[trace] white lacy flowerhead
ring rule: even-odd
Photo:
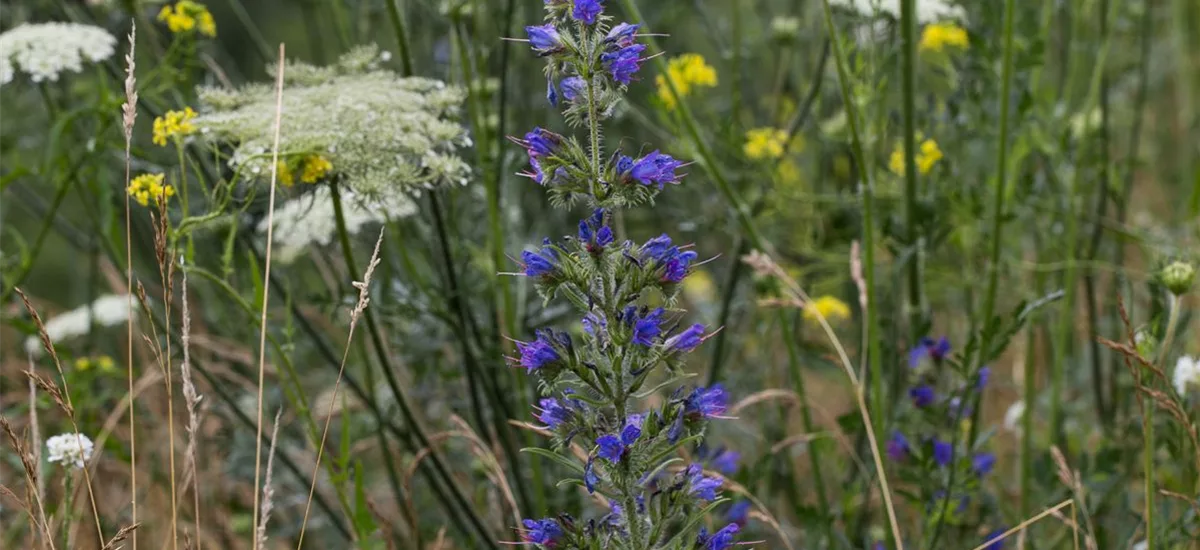
[[[966,19],[965,10],[960,6],[946,0],[917,0],[915,4],[917,19],[920,24],[949,20],[955,20],[962,21]],[[849,9],[864,15],[886,15],[896,19],[900,18],[901,0],[831,0],[831,4]]]
[[[44,323],[46,332],[53,344],[78,336],[86,334],[94,322],[95,326],[111,326],[127,322],[129,317],[128,295],[106,295],[99,298],[89,305],[82,306],[49,319]],[[38,335],[27,337],[24,344],[27,353],[36,356],[43,352],[43,345]]]
[[[74,433],[66,433],[51,437],[46,442],[49,463],[60,462],[66,465],[72,465],[76,468],[83,468],[92,455],[94,446],[92,440],[85,435]]]
[[[1200,387],[1200,358],[1194,358],[1186,356],[1181,356],[1177,361],[1173,376],[1173,382],[1176,389],[1179,394],[1184,395],[1188,394],[1188,386],[1195,386]]]
[[[273,218],[274,225],[272,236],[274,243],[273,258],[284,263],[291,263],[311,244],[330,245],[336,234],[336,219],[330,188],[326,185],[320,185],[313,192],[289,201],[276,208]],[[355,235],[367,224],[381,223],[409,216],[417,212],[416,205],[405,195],[381,196],[373,201],[345,189],[340,194],[348,234]],[[267,228],[265,217],[256,228],[258,232],[265,235]]]
[[[1016,401],[1010,405],[1005,414],[1004,419],[1004,428],[1010,432],[1019,433],[1021,429],[1022,422],[1026,407],[1025,401]]]
[[[71,23],[45,23],[41,24],[23,24],[0,35],[0,84],[11,82],[17,69],[29,75],[34,82],[55,81],[63,71],[80,72],[85,61],[94,63],[109,58],[115,51],[116,39],[105,30],[94,26]]]

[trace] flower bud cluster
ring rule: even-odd
[[[637,42],[641,26],[627,23],[612,24],[599,0],[546,0],[546,23],[525,28],[532,52],[547,60],[547,100],[562,109],[570,128],[587,127],[582,141],[538,127],[512,141],[526,150],[530,167],[522,173],[547,189],[553,202],[563,207],[581,202],[591,207],[575,234],[549,240],[520,254],[521,274],[529,278],[545,301],[563,297],[581,312],[579,332],[543,328],[530,341],[520,341],[511,363],[538,378],[543,396],[534,408],[534,416],[553,436],[553,450],[563,462],[576,465],[577,477],[569,480],[609,502],[609,513],[584,522],[564,514],[525,521],[517,528],[521,541],[542,548],[647,548],[664,546],[718,550],[730,547],[740,524],[732,523],[711,533],[701,528],[701,518],[719,502],[723,477],[681,460],[676,450],[700,445],[709,420],[725,414],[728,396],[722,386],[696,387],[677,385],[688,376],[683,367],[688,355],[713,333],[702,324],[684,324],[681,313],[672,309],[681,283],[697,265],[697,253],[663,235],[640,242],[617,240],[611,224],[613,210],[649,202],[669,184],[679,184],[683,163],[657,150],[635,156],[618,151],[606,156],[601,150],[600,125],[641,70],[646,46]],[[638,409],[642,397],[676,385],[669,397],[650,410]]]

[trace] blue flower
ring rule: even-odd
[[[690,264],[698,255],[693,251],[685,251],[679,253],[665,262],[665,270],[662,278],[664,282],[675,283],[680,283],[687,275]]]
[[[751,502],[747,500],[741,500],[731,505],[725,515],[726,519],[740,527],[746,525],[748,521],[748,513],[751,508]]]
[[[900,431],[895,431],[886,445],[886,451],[890,459],[897,462],[904,461],[908,457],[911,449],[907,439]]]
[[[1007,530],[1003,528],[998,528],[987,534],[983,539],[985,545],[983,550],[1002,550],[1004,547],[1004,539],[1000,538]]]
[[[735,474],[739,467],[738,462],[741,454],[733,450],[721,449],[710,461],[713,467],[722,474],[729,475]]]
[[[540,185],[544,185],[546,178],[537,157],[531,154],[530,157],[530,164],[532,168],[531,172],[529,171],[518,173],[518,175],[531,178]],[[556,170],[556,177],[559,170]]]
[[[557,399],[551,398],[546,398],[539,401],[540,407],[535,407],[541,412],[534,416],[546,425],[551,429],[555,429],[564,423],[569,422],[572,418],[573,414],[571,410],[561,404]]]
[[[584,469],[584,480],[585,486],[589,494],[593,494],[597,485],[599,484],[599,479],[595,472],[594,465],[594,458],[589,457]]]
[[[723,414],[726,410],[728,396],[724,389],[722,384],[718,383],[708,388],[698,387],[684,400],[684,415],[691,417],[711,417]]]
[[[548,77],[547,80],[547,91],[546,95],[548,103],[553,107],[557,107],[559,102],[558,99],[558,91],[552,79]]]
[[[628,177],[644,185],[657,184],[660,190],[667,183],[678,183],[679,175],[675,174],[675,170],[682,166],[683,162],[679,161],[668,155],[656,150],[633,162],[628,171]]]
[[[624,175],[632,169],[634,162],[631,157],[624,155],[619,155],[616,162],[616,169],[619,174]]]
[[[656,338],[660,335],[662,318],[664,311],[661,307],[656,309],[634,321],[633,326],[633,333],[632,342],[647,347],[653,346]]]
[[[526,519],[522,521],[525,531],[522,535],[522,541],[547,546],[554,546],[563,535],[563,531],[559,524],[554,519],[546,518],[538,520]]]
[[[560,50],[563,46],[557,30],[553,24],[547,24],[539,26],[526,26],[525,29],[528,35],[530,43],[533,49],[541,55],[545,55]]]
[[[984,366],[978,371],[978,375],[975,387],[976,391],[982,391],[987,385],[990,378],[991,370],[989,366]]]
[[[692,464],[687,467],[685,473],[688,477],[689,487],[689,494],[706,501],[711,502],[717,498],[716,491],[719,490],[723,482],[721,479],[704,475],[701,466],[697,464]]]
[[[994,454],[986,452],[974,455],[972,459],[972,470],[976,476],[981,477],[989,473],[993,468],[997,459]]]
[[[660,261],[664,261],[672,248],[672,239],[665,233],[657,237],[653,238],[647,241],[641,246],[640,250],[642,258],[650,258]]]
[[[517,347],[520,354],[520,364],[526,368],[529,373],[550,364],[561,361],[561,357],[552,344],[551,339],[554,335],[546,330],[538,330],[536,339],[531,342],[517,342]]]
[[[934,402],[935,398],[935,392],[933,388],[926,384],[922,384],[910,389],[909,394],[915,406],[921,408],[928,406]]]
[[[677,351],[683,353],[690,352],[703,342],[703,338],[705,326],[697,323],[691,326],[682,332],[667,339],[664,344],[668,351]]]
[[[619,47],[627,47],[633,44],[633,40],[635,39],[637,30],[640,28],[640,24],[631,24],[623,22],[611,28],[605,38],[605,42],[610,43],[614,43]]]
[[[731,523],[709,536],[705,528],[700,529],[697,540],[697,545],[703,546],[707,550],[724,550],[730,547],[733,543],[733,538],[740,528],[736,523]]]
[[[625,424],[621,432],[620,438],[622,443],[626,446],[632,445],[641,435],[645,416],[641,414],[634,414],[628,416]]]
[[[580,221],[578,235],[580,241],[584,243],[588,250],[594,254],[613,242],[614,238],[611,228],[605,222],[605,210],[597,208],[589,218]]]
[[[606,434],[597,438],[596,443],[598,447],[597,455],[602,458],[614,463],[618,462],[622,457],[626,448],[618,436],[611,434]]]
[[[573,76],[564,79],[559,83],[563,97],[568,101],[572,102],[586,94],[586,81],[582,78],[578,76]]]
[[[531,158],[536,158],[544,156],[551,156],[555,154],[564,139],[562,135],[538,127],[534,127],[532,130],[524,135],[523,139],[514,141],[526,149]]]
[[[615,51],[602,54],[601,61],[604,66],[611,74],[614,80],[622,84],[629,84],[636,73],[640,70],[641,54],[647,47],[642,44],[631,44]]]
[[[554,273],[558,267],[558,255],[547,237],[543,242],[543,246],[541,250],[536,252],[532,251],[522,251],[522,260],[525,265],[525,275],[531,277],[536,277],[550,275]]]
[[[575,0],[575,4],[571,14],[573,18],[587,25],[591,25],[595,23],[597,17],[602,10],[601,0]]]
[[[952,459],[953,451],[952,445],[950,443],[941,441],[935,437],[932,441],[933,455],[934,461],[940,466],[944,467],[948,465]]]
[[[909,367],[915,367],[921,363],[927,357],[939,361],[943,360],[951,350],[950,344],[947,338],[943,337],[936,341],[931,338],[926,337],[921,339],[920,343],[909,352]]]
[[[581,322],[583,328],[586,333],[594,337],[599,337],[607,327],[607,323],[604,316],[593,312],[585,315]]]

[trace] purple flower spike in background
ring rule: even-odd
[[[926,337],[921,339],[920,343],[911,350],[909,356],[909,367],[917,367],[923,361],[928,358],[937,361],[941,361],[949,354],[951,347],[948,339],[943,337],[936,341],[931,338]]]
[[[995,454],[984,452],[975,455],[972,459],[972,470],[977,477],[982,477],[991,472],[994,467],[996,460]]]
[[[912,388],[909,392],[910,397],[916,407],[926,407],[932,404],[935,399],[935,391],[931,386],[924,384]]]
[[[939,466],[944,467],[948,465],[952,459],[953,453],[953,449],[950,443],[941,441],[935,437],[932,441],[933,456],[935,463]]]
[[[1008,530],[1002,528],[998,528],[988,533],[983,539],[983,543],[985,543],[984,550],[1002,550],[1004,547],[1004,539],[999,538]]]
[[[904,435],[897,431],[893,433],[892,438],[886,443],[886,450],[889,457],[894,461],[900,462],[906,460],[910,453],[910,446],[908,440]]]

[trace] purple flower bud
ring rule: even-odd
[[[722,384],[718,383],[708,388],[698,387],[684,401],[684,415],[691,417],[711,417],[723,414],[726,410],[728,396],[724,389]]]
[[[587,82],[582,78],[577,76],[573,76],[564,79],[559,83],[563,97],[568,101],[573,102],[578,98],[583,97],[586,93]]]
[[[933,403],[936,397],[934,389],[930,386],[926,384],[922,384],[910,389],[909,394],[915,406],[919,408],[927,407]]]
[[[886,444],[886,451],[890,459],[894,461],[899,462],[906,460],[910,453],[910,446],[906,437],[897,430]]]
[[[525,29],[528,35],[530,43],[533,49],[542,55],[552,53],[562,48],[561,39],[556,28],[552,23],[539,26],[526,26]]]
[[[1000,538],[1007,530],[1003,528],[999,528],[989,532],[983,539],[984,545],[984,550],[1002,550],[1004,547],[1004,539]]]
[[[685,473],[688,477],[689,489],[688,491],[691,495],[706,501],[711,502],[715,500],[717,496],[715,491],[719,490],[723,482],[721,479],[704,475],[701,466],[693,463],[686,468]]]
[[[595,24],[597,17],[602,10],[601,0],[575,0],[575,4],[572,13],[572,17],[576,20],[582,22],[587,25],[591,25]]]
[[[585,486],[589,494],[593,494],[597,485],[599,484],[599,479],[595,472],[594,465],[594,458],[589,457],[584,470],[584,480]]]
[[[977,477],[982,477],[988,474],[994,467],[996,460],[995,454],[985,452],[974,455],[972,459],[972,470]]]
[[[641,54],[647,47],[642,44],[631,44],[616,51],[602,54],[601,59],[602,64],[611,74],[614,80],[622,84],[629,84],[636,73],[640,70]]]
[[[677,351],[683,353],[690,352],[703,342],[703,338],[705,326],[702,324],[695,324],[680,333],[667,339],[664,343],[665,347],[671,351]]]
[[[664,311],[661,307],[656,309],[636,320],[633,325],[633,334],[632,341],[637,344],[648,347],[653,346],[657,338],[661,332],[661,324]]]
[[[553,547],[564,534],[559,524],[555,520],[548,518],[539,520],[525,519],[522,522],[525,531],[521,535],[523,541],[548,547]]]
[[[641,435],[645,416],[641,414],[633,414],[628,417],[620,435],[621,443],[627,446],[631,446]]]
[[[554,347],[551,342],[552,335],[549,331],[539,330],[537,334],[537,339],[531,342],[517,342],[517,347],[520,354],[519,363],[531,372],[547,365],[561,361],[561,357]]]
[[[597,455],[613,463],[619,462],[623,455],[626,447],[618,436],[611,434],[606,434],[597,438],[596,443],[598,447]]]
[[[927,358],[931,358],[936,361],[941,361],[947,356],[951,349],[950,343],[947,338],[943,337],[936,341],[931,338],[926,337],[921,339],[920,343],[909,352],[909,363],[910,367],[916,367]]]
[[[548,103],[553,107],[557,107],[559,102],[558,99],[558,91],[552,79],[547,77],[547,93],[546,95]]]
[[[933,457],[936,464],[942,467],[949,465],[953,455],[953,449],[950,443],[941,441],[935,437],[932,441]]]
[[[571,410],[561,404],[557,399],[551,398],[546,398],[539,401],[540,407],[534,407],[541,412],[534,416],[546,425],[549,429],[555,429],[572,419],[573,414]]]
[[[733,545],[733,538],[740,528],[736,523],[730,523],[710,536],[705,528],[700,529],[697,540],[697,545],[702,547],[706,550],[724,550]]]
[[[990,378],[991,370],[989,366],[984,366],[978,371],[978,375],[975,387],[976,391],[982,391],[987,385]]]
[[[637,30],[640,28],[640,24],[631,24],[623,22],[611,28],[605,38],[605,42],[614,43],[619,47],[623,48],[632,45],[635,38]]]
[[[751,502],[747,500],[741,500],[731,505],[725,516],[727,520],[743,528],[748,523],[748,513],[751,508]]]

